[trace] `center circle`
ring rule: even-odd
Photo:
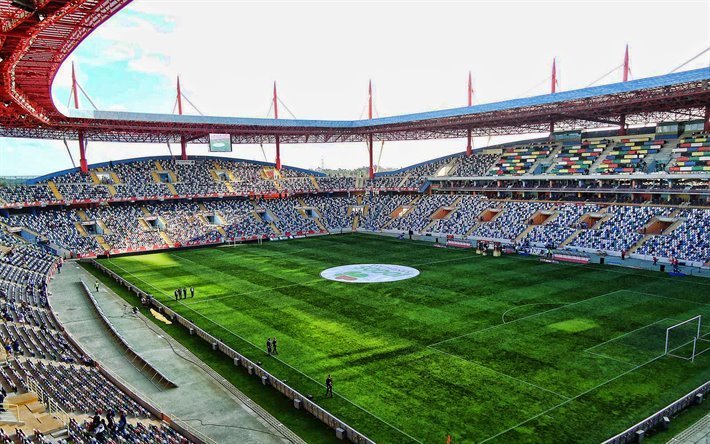
[[[382,264],[352,264],[330,268],[321,272],[321,277],[334,281],[350,283],[378,283],[398,281],[412,278],[419,275],[419,271],[414,268],[400,265]]]

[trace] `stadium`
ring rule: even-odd
[[[581,88],[560,89],[556,59],[541,93],[475,103],[472,75],[468,73],[465,105],[378,116],[371,80],[360,119],[295,118],[272,85],[269,117],[209,116],[198,111],[177,77],[172,114],[96,107],[71,57],[120,15],[131,13],[132,0],[0,0],[0,161],[5,172],[42,160],[32,150],[12,150],[17,140],[62,143],[73,166],[30,177],[5,177],[0,183],[0,443],[610,443],[706,443],[710,435],[710,229],[710,46],[668,73],[632,78],[629,50],[622,42],[616,77]],[[282,151],[304,156],[308,146],[333,146],[329,158],[347,157],[343,144],[362,147],[364,170],[341,173],[282,162]],[[426,160],[398,168],[380,168],[384,145],[427,142]],[[167,153],[92,159],[101,144],[167,147]],[[240,147],[250,145],[264,154],[264,160],[239,158]],[[68,73],[67,97],[57,97],[61,69]],[[449,143],[459,147],[446,153],[436,147]]]

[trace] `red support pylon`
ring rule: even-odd
[[[88,174],[88,163],[86,157],[86,146],[84,134],[83,130],[78,130],[78,138],[80,158],[80,170],[82,174]],[[72,62],[72,89],[71,89],[73,96],[75,109],[79,109],[78,89],[79,90],[75,71],[74,62]]]
[[[369,167],[369,178],[374,180],[375,174],[373,156],[374,147],[373,140],[373,135],[371,132],[368,136]],[[373,117],[373,107],[372,86],[372,82],[370,79],[368,90],[368,118],[371,120]]]
[[[629,73],[630,73],[629,56],[629,48],[627,43],[625,50],[625,53],[623,65],[623,82],[624,82],[628,81]]]
[[[276,168],[279,172],[281,169],[281,165],[280,144],[280,140],[278,135],[275,136],[276,156],[275,162]],[[274,82],[273,91],[273,101],[274,115],[275,119],[278,119],[278,100],[276,82]]]
[[[468,89],[467,94],[468,102],[468,106],[471,107],[473,102],[473,91],[472,82],[471,71],[469,71],[468,80]],[[472,133],[471,129],[467,129],[467,139],[466,156],[469,157],[472,155]]]
[[[177,100],[178,114],[181,115],[183,114],[182,101],[182,97],[180,81],[179,75],[177,78]],[[181,146],[181,160],[187,160],[187,142],[184,136],[181,136],[180,140]]]
[[[553,58],[552,70],[551,79],[551,92],[553,95],[556,91],[557,81],[556,58]],[[550,125],[550,139],[551,137],[552,139],[555,128],[555,122],[551,120]]]
[[[625,53],[623,63],[623,82],[627,82],[629,75],[630,71],[629,58],[629,48],[627,43],[625,50]],[[620,124],[619,135],[626,135],[626,116],[621,114],[620,119]]]
[[[556,92],[557,80],[556,59],[557,58],[553,58],[552,72],[551,79],[551,93],[553,94]]]

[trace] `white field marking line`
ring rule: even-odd
[[[655,276],[651,275],[645,276],[638,273],[629,273],[621,271],[608,268],[612,265],[608,265],[603,267],[596,264],[587,264],[586,266],[592,268],[596,270],[606,271],[615,273],[620,274],[632,276],[638,276],[647,277],[653,279],[660,279],[672,281],[679,283],[697,285],[710,286],[710,284],[706,283],[698,282],[685,282],[678,279],[675,279],[662,276]],[[561,262],[559,264],[567,266],[579,266]],[[647,271],[652,272],[655,270],[645,269],[641,269]]]
[[[600,357],[615,361],[621,363],[634,366],[638,364],[622,360],[606,355],[593,352],[587,349],[588,350],[584,350],[585,353],[591,354]]]
[[[640,327],[620,335],[610,339],[606,341],[595,345],[584,350],[584,351],[588,351],[618,339],[643,329],[664,321],[669,320],[676,321],[671,318],[664,318],[654,322]]]
[[[366,409],[338,393],[333,393],[337,396],[357,408],[370,415],[389,427],[406,436],[419,444],[424,444],[420,441],[388,422]],[[189,310],[208,321],[257,349],[258,350],[262,350],[262,349],[250,341],[244,338],[238,334],[209,318],[203,314],[184,304],[180,301],[177,302]],[[277,357],[272,356],[273,359],[288,367],[293,370],[322,387],[325,388],[324,384],[318,381]],[[117,264],[116,266],[120,269],[142,282],[150,286],[169,298],[170,295],[126,270]],[[110,259],[109,262],[113,264]]]
[[[559,393],[549,389],[542,387],[530,382],[523,380],[511,375],[498,371],[487,366],[479,363],[451,353],[431,347],[427,347],[427,348],[435,351],[458,359],[478,367],[483,368],[496,374],[500,375],[518,382],[555,395],[566,400],[570,399],[569,396],[563,395]]]
[[[520,321],[544,314],[574,305],[590,301],[591,300],[607,296],[616,293],[626,291],[628,290],[617,290],[607,293],[595,296],[578,301],[569,303],[563,306],[557,307],[512,320],[511,322],[497,324],[451,338],[447,339],[429,345],[426,347],[434,347],[438,345],[468,336],[486,331]]]
[[[665,299],[672,300],[689,303],[692,304],[710,306],[710,304],[709,303],[705,303],[689,300],[671,297],[659,295],[657,294],[645,292],[641,292],[632,290],[626,290],[633,293],[639,294],[656,297]]]
[[[538,305],[560,305],[562,306],[570,304],[568,302],[554,303],[549,302],[551,303],[532,303],[515,306],[507,310],[502,314],[501,319],[503,323],[506,323],[505,318],[506,314],[518,308],[529,306]]]
[[[450,262],[465,260],[469,259],[472,260],[476,259],[480,259],[480,257],[469,255],[471,256],[467,256],[456,258],[447,259],[420,263],[409,265],[413,267],[429,265],[434,264]]]
[[[416,442],[422,444],[420,441],[366,409],[345,397],[337,393],[334,394],[357,408],[377,419],[384,424],[401,433]],[[196,314],[245,342],[253,346],[258,350],[263,350],[259,347],[236,333],[188,306],[184,305],[181,301],[177,301],[182,305]],[[272,355],[272,358],[293,370],[322,387],[325,388],[324,384],[318,381],[277,357]]]
[[[614,377],[571,398],[561,403],[543,411],[519,423],[485,439],[478,443],[481,444],[492,440],[531,421],[579,398],[603,386],[637,370],[638,369],[656,361],[666,356],[665,354],[652,358],[652,359],[642,364],[637,365],[630,369]]]
[[[321,282],[325,282],[323,278],[315,280],[309,281],[303,283],[291,284],[282,286],[266,288],[259,290],[255,290],[248,292],[239,293],[215,297],[209,298],[200,298],[193,301],[184,303],[185,306],[192,305],[198,305],[202,303],[207,302],[215,301],[225,299],[229,299],[240,296],[244,296],[253,294],[258,293],[267,292],[275,290],[300,286],[306,286]]]
[[[209,298],[202,298],[189,302],[184,303],[184,305],[195,305],[206,302],[231,298],[239,296],[243,296],[251,294],[271,291],[279,289],[295,287],[296,286],[309,285],[324,281],[323,277],[302,283],[295,283],[281,286],[266,288],[239,293],[215,297]],[[169,253],[169,255],[175,257],[178,261],[181,260],[187,261],[199,265],[199,263],[187,258],[183,258]],[[213,269],[214,272],[223,275],[232,276],[225,272]]]

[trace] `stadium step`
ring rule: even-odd
[[[205,205],[203,204],[205,203],[199,203],[198,206],[201,211],[206,211],[204,212],[208,211]]]
[[[278,228],[274,223],[275,222],[270,222],[270,226],[272,230],[275,235],[279,236],[282,234],[280,230]]]
[[[647,234],[649,235],[645,235],[638,241],[628,250],[626,254],[628,255],[633,253],[646,243],[650,238],[654,236],[655,235]]]
[[[79,209],[79,210],[76,211],[77,214],[82,221],[87,221],[89,220],[84,210]]]
[[[151,216],[151,214],[145,206],[141,206],[141,210],[145,216]]]
[[[100,184],[101,182],[101,181],[96,173],[96,172],[91,171],[93,172],[90,172],[90,176],[94,184]]]
[[[75,221],[75,227],[81,237],[88,237],[89,235],[88,233],[81,223],[77,221],[76,223]]]
[[[352,231],[357,231],[359,228],[359,214],[355,214],[353,220],[352,227]]]
[[[139,218],[139,223],[143,231],[152,231],[152,229],[148,223],[143,218]]]
[[[157,183],[162,183],[160,179],[160,178],[159,174],[155,171],[154,170],[151,174],[152,177],[154,182]]]
[[[580,229],[578,229],[573,233],[559,245],[560,250],[561,249],[565,247],[577,238],[584,230]]]
[[[225,186],[230,193],[234,193],[234,190],[232,184],[229,182],[223,182]]]
[[[114,184],[120,184],[121,182],[120,178],[118,176],[115,172],[109,172],[110,176]]]
[[[397,187],[399,188],[403,188],[411,175],[411,173],[407,173],[398,184]]]
[[[64,200],[63,196],[62,195],[56,185],[55,182],[51,180],[47,182],[47,185],[50,190],[56,199],[60,201]]]
[[[537,225],[529,225],[524,229],[522,233],[521,233],[515,238],[514,242],[517,242],[525,238]]]
[[[107,235],[112,234],[111,230],[107,227],[103,221],[104,220],[97,219],[96,222],[97,225],[101,228],[102,232],[103,235]]]
[[[112,197],[116,195],[117,193],[116,189],[115,189],[114,185],[109,184],[108,186],[107,184],[107,189],[109,193]]]
[[[664,235],[668,235],[674,231],[676,229],[686,221],[683,219],[677,219],[666,229],[664,230],[662,234]]]
[[[160,161],[156,160],[155,162],[155,166],[157,171],[162,171],[164,170]]]
[[[178,194],[178,193],[175,187],[172,183],[166,183],[166,185],[169,191],[173,196],[177,196]]]
[[[608,155],[612,150],[616,149],[618,143],[614,142],[609,144],[603,152],[597,157],[595,161],[590,167],[590,173],[595,173],[600,165],[601,165]]]
[[[362,205],[363,203],[363,195],[359,194],[361,195],[357,195],[356,200],[357,198],[357,203],[358,205]]]
[[[431,219],[427,224],[419,233],[419,234],[423,234],[427,232],[431,229],[431,227],[435,225],[441,219]]]
[[[320,191],[320,188],[318,183],[315,177],[313,176],[309,176],[309,178],[314,187],[316,191]]]
[[[95,238],[97,242],[104,250],[105,251],[109,251],[111,250],[111,246],[110,245],[106,243],[105,238],[102,236],[96,236]]]
[[[166,232],[161,230],[159,233],[160,237],[162,238],[165,243],[171,247],[174,247],[175,244]]]

